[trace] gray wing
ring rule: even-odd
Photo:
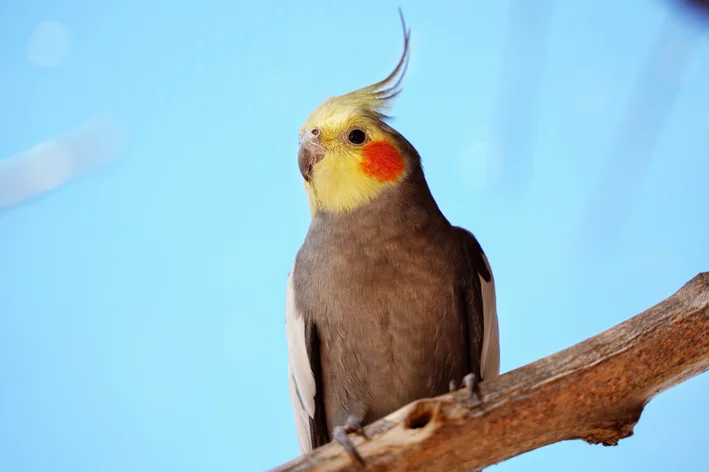
[[[500,351],[498,317],[497,318],[495,284],[493,274],[488,259],[477,240],[470,232],[461,228],[457,228],[462,234],[464,247],[470,276],[466,281],[467,316],[470,345],[471,366],[475,366],[479,354],[481,380],[497,377],[500,372]],[[480,317],[482,313],[482,324]]]
[[[293,283],[294,266],[288,275],[286,301],[286,335],[288,347],[288,364],[289,386],[292,407],[294,411],[296,430],[301,453],[306,453],[328,442],[329,436],[325,420],[321,382],[321,377],[319,343],[316,326],[306,320],[296,307]]]

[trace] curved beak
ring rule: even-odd
[[[325,156],[326,151],[324,147],[309,137],[306,137],[302,142],[298,151],[298,163],[301,174],[306,182],[310,181],[313,171],[313,166],[322,160]]]

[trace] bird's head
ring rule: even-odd
[[[399,185],[419,163],[417,154],[406,140],[386,122],[389,117],[383,113],[401,91],[401,85],[408,63],[410,34],[401,15],[402,25],[404,29],[404,51],[394,71],[385,79],[373,85],[339,96],[329,98],[312,113],[300,130],[299,167],[304,180],[312,214],[322,211],[337,213],[348,212],[370,201],[388,187]]]

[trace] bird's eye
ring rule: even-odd
[[[356,145],[359,145],[365,142],[366,138],[366,136],[365,132],[360,129],[354,129],[349,132],[348,138],[349,142]]]

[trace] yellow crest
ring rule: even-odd
[[[342,119],[354,113],[360,113],[375,119],[385,121],[390,118],[383,112],[392,106],[393,100],[402,90],[401,86],[409,63],[409,49],[410,31],[406,26],[402,10],[399,8],[400,18],[404,36],[404,50],[396,67],[386,78],[372,85],[342,95],[329,98],[313,112],[301,129],[301,134],[310,124],[315,122],[326,125],[334,125]]]
[[[321,140],[328,149],[328,155],[337,155],[339,159],[325,159],[316,169],[316,181],[304,182],[312,217],[320,208],[338,212],[349,210],[367,201],[377,194],[386,183],[376,182],[360,171],[361,158],[355,157],[358,153],[341,144],[341,133],[355,126],[366,127],[371,139],[382,139],[384,135],[380,126],[391,117],[385,115],[385,110],[391,107],[395,98],[402,90],[401,86],[409,63],[409,49],[410,31],[406,26],[403,13],[399,8],[400,17],[404,38],[404,50],[394,70],[384,79],[374,84],[340,96],[330,97],[313,112],[300,130],[301,136],[308,130],[316,128],[322,133]]]

